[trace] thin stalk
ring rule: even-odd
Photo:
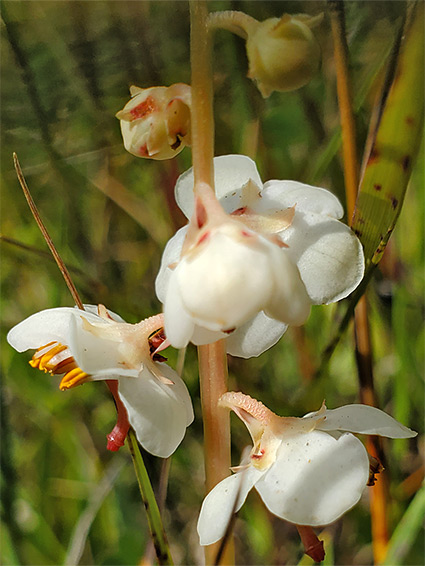
[[[154,493],[137,441],[134,431],[131,428],[127,437],[128,443],[134,466],[143,502],[145,506],[152,540],[153,540],[159,564],[162,565],[172,565],[173,561],[170,552],[159,509],[155,497]]]
[[[42,220],[28,187],[18,160],[16,153],[13,153],[14,166],[18,177],[19,182],[23,191],[28,204],[35,220],[61,272],[76,305],[82,310],[84,310],[84,308],[81,300],[67,268],[57,250]]]
[[[337,89],[342,131],[342,136],[344,171],[348,218],[352,219],[357,196],[359,181],[359,170],[356,146],[356,133],[349,72],[349,56],[345,30],[344,3],[340,1],[328,0],[334,49],[337,78]],[[368,317],[368,309],[366,297],[362,296],[354,311],[354,324],[356,348],[356,356],[361,402],[371,405],[377,406],[374,384],[373,367],[373,358]],[[387,507],[387,488],[385,476],[381,476],[371,494],[372,535],[374,559],[379,564],[385,555],[388,544]],[[382,451],[376,437],[369,437],[367,442],[368,448],[372,455],[380,459]]]
[[[208,185],[213,192],[214,186],[213,161],[214,149],[214,134],[211,47],[211,40],[207,27],[208,10],[205,0],[190,0],[191,25],[192,113],[191,119],[192,139],[192,152],[195,188],[200,184]],[[218,407],[218,398],[227,391],[227,364],[225,342],[221,340],[213,344],[198,347],[201,399],[204,427],[204,450],[206,481],[206,492],[210,491],[216,484],[228,475],[231,464],[230,451],[230,419],[228,411]],[[222,555],[221,564],[234,564],[234,553],[232,537]],[[205,547],[205,557],[207,565],[213,564],[218,548],[218,544]]]

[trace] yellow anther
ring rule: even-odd
[[[37,368],[53,375],[64,375],[59,386],[61,390],[65,390],[81,384],[85,382],[89,376],[78,367],[67,346],[56,342],[51,342],[36,351],[29,363],[33,368]]]
[[[87,373],[83,372],[78,366],[73,369],[65,374],[60,383],[59,388],[63,391],[84,383],[87,379],[89,377]]]

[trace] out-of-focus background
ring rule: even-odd
[[[32,194],[53,239],[70,270],[84,303],[102,303],[132,323],[160,311],[153,284],[166,240],[186,221],[173,202],[174,180],[192,164],[189,148],[172,161],[154,162],[133,157],[124,150],[115,113],[127,103],[129,85],[144,87],[190,81],[188,4],[183,1],[3,1],[2,6],[1,39],[1,181],[2,380],[1,385],[2,524],[1,557],[2,564],[65,564],[125,565],[142,563],[148,539],[146,519],[127,447],[109,454],[105,436],[114,427],[115,407],[106,386],[94,382],[67,392],[59,392],[57,379],[29,367],[30,353],[17,354],[6,344],[6,332],[24,318],[43,309],[74,304],[29,211],[13,170],[12,151],[17,153]],[[386,475],[390,485],[388,522],[391,533],[400,523],[406,530],[394,564],[423,564],[422,516],[408,507],[423,479],[424,315],[424,164],[421,156],[411,178],[401,216],[381,265],[369,288],[375,377],[379,406],[419,433],[418,439],[384,442]],[[294,179],[328,188],[344,200],[340,150],[340,131],[329,20],[326,16],[316,33],[324,56],[321,70],[309,85],[292,93],[274,93],[265,101],[247,76],[244,42],[226,31],[216,32],[214,46],[216,154],[244,153],[256,158],[262,178]],[[278,414],[300,416],[319,407],[325,397],[329,408],[358,401],[358,386],[351,327],[338,347],[324,376],[315,377],[321,354],[329,339],[336,307],[316,307],[304,328],[289,331],[275,347],[255,360],[230,359],[230,387],[260,399]],[[202,563],[195,527],[203,493],[202,427],[195,349],[189,346],[183,375],[192,395],[196,418],[172,460],[164,521],[176,564]],[[352,60],[353,88],[361,156],[372,106],[384,74],[384,67],[406,6],[404,1],[346,2],[347,33]],[[235,522],[238,564],[306,564],[295,527],[272,516],[253,492]],[[371,528],[367,490],[359,505],[326,530],[327,564],[372,564]],[[238,9],[261,20],[287,12],[317,14],[327,9],[325,3],[300,1],[210,2],[210,10]],[[232,417],[234,465],[250,439],[243,425]],[[155,486],[158,480],[161,461],[146,454],[146,461]],[[167,351],[171,365],[176,363],[177,352]]]

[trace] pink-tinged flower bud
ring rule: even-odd
[[[186,146],[190,146],[190,123],[191,87],[180,82],[169,87],[153,87],[144,89],[134,86],[130,87],[131,100],[116,115],[120,122],[125,149],[135,156],[160,160],[173,158]]]
[[[322,15],[311,17],[305,14],[291,15],[285,14],[280,18],[273,18],[260,22],[242,12],[233,11],[211,13],[209,20],[209,27],[227,29],[246,39],[246,47],[249,64],[249,70],[248,77],[255,81],[262,95],[266,98],[275,90],[283,92],[297,89],[307,84],[318,70],[320,63],[320,47],[311,30],[322,21]]]

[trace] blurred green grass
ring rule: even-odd
[[[177,175],[191,165],[188,148],[173,162],[147,162],[124,152],[115,113],[128,100],[128,85],[149,86],[190,80],[188,7],[185,2],[69,1],[5,1],[2,6],[1,137],[2,235],[45,251],[46,247],[21,194],[12,165],[12,150],[17,153],[38,208],[66,264],[80,269],[73,278],[85,302],[102,302],[133,323],[160,310],[153,286],[163,248],[169,236],[183,221],[176,208],[166,204]],[[66,559],[73,531],[94,492],[115,459],[124,464],[95,517],[82,551],[81,564],[139,564],[148,540],[146,521],[129,455],[124,447],[118,454],[107,453],[105,435],[113,428],[115,407],[104,385],[96,382],[62,394],[55,379],[29,368],[27,354],[18,355],[6,344],[5,335],[12,326],[32,313],[47,308],[73,304],[54,262],[2,240],[1,244],[2,372],[2,531],[1,560],[3,564],[61,564]],[[381,407],[421,433],[417,440],[385,442],[387,472],[391,480],[390,526],[394,529],[408,507],[415,485],[401,482],[423,465],[424,335],[424,164],[422,156],[414,171],[399,221],[380,269],[370,287],[371,315],[376,384]],[[329,27],[326,19],[318,33],[324,56],[321,73],[305,88],[293,93],[273,95],[265,102],[245,75],[247,67],[242,40],[218,31],[215,42],[215,76],[216,154],[235,153],[253,145],[248,124],[259,117],[258,163],[263,179],[292,178],[328,187],[343,200],[343,181],[337,143],[339,127]],[[337,348],[326,376],[313,382],[308,367],[316,368],[328,338],[335,307],[316,307],[302,332],[291,331],[270,351],[255,360],[230,359],[230,386],[258,398],[280,415],[300,415],[318,408],[325,397],[330,408],[357,400],[358,389],[351,332]],[[194,402],[196,418],[172,462],[165,522],[175,563],[189,564],[202,562],[195,527],[203,492],[202,432],[195,350],[189,347],[184,375]],[[355,98],[358,102],[359,148],[364,144],[375,89],[405,4],[401,2],[348,2],[347,27],[353,62]],[[251,494],[235,525],[239,564],[296,564],[303,555],[295,528],[269,514],[255,494]],[[366,494],[360,504],[328,530],[336,564],[372,564],[370,521]],[[318,13],[324,9],[323,2],[240,2],[211,2],[210,10],[237,8],[261,19],[281,15],[282,11]],[[139,213],[132,218],[95,186],[106,186],[112,177],[138,199]],[[423,548],[418,530],[399,564],[423,564]],[[233,417],[233,463],[249,440],[244,426]],[[147,466],[156,485],[161,462],[146,454]],[[177,353],[169,351],[170,363],[175,363]]]

